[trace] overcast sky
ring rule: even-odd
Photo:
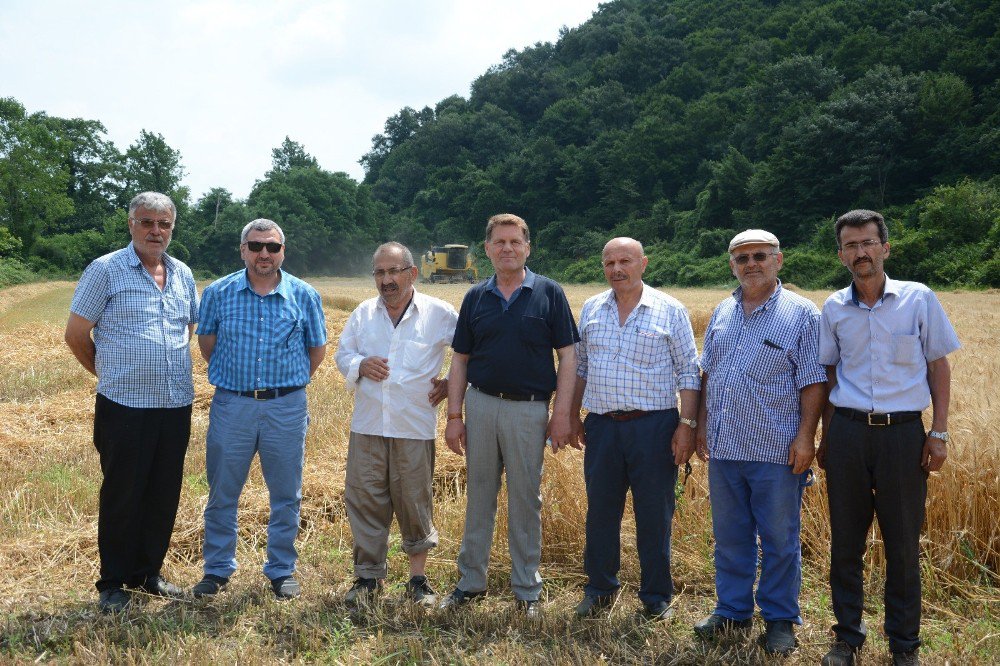
[[[510,48],[522,49],[539,41],[557,41],[560,26],[574,27],[586,21],[598,7],[597,0],[219,0],[146,2],[133,0],[0,0],[0,97],[14,97],[32,113],[100,120],[111,139],[123,152],[144,129],[162,134],[169,145],[180,152],[194,199],[218,185],[243,198],[270,167],[271,152],[287,135],[305,146],[326,170],[346,172],[359,181],[364,173],[357,161],[370,148],[372,135],[382,131],[385,120],[406,105],[420,109],[455,93],[468,98],[470,84]]]

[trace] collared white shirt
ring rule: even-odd
[[[579,328],[581,339],[576,348],[578,376],[587,381],[582,405],[590,411],[599,414],[619,410],[662,410],[677,407],[677,390],[700,390],[700,381],[697,354],[691,323],[686,308],[676,299],[644,284],[640,301],[628,316],[624,324],[620,324],[616,299],[612,289],[587,299],[581,311]]]
[[[921,411],[929,405],[931,396],[927,379],[927,363],[938,359],[959,348],[961,343],[933,291],[921,283],[892,280],[887,275],[882,297],[870,308],[856,297],[853,284],[829,296],[823,306],[819,342],[819,363],[836,367],[837,384],[829,396],[832,404],[866,412],[889,413],[900,411]]]
[[[421,440],[434,439],[436,434],[436,408],[429,403],[428,394],[433,388],[431,379],[438,376],[443,362],[445,351],[451,344],[458,317],[456,310],[444,301],[414,291],[413,300],[395,328],[380,296],[366,300],[352,312],[341,334],[335,357],[336,364],[346,379],[347,389],[355,393],[355,405],[350,430],[361,434]],[[388,358],[389,377],[380,382],[359,376],[361,361],[370,356]]]

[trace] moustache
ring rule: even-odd
[[[872,262],[870,258],[866,257],[862,257],[855,260],[854,263],[855,266],[860,264],[863,263],[870,263]]]

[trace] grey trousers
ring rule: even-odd
[[[541,497],[540,486],[549,405],[543,402],[520,402],[504,400],[484,394],[470,387],[466,395],[467,459],[467,503],[464,532],[458,562],[461,577],[457,588],[467,592],[486,591],[488,563],[493,536],[501,472],[506,472],[508,496],[508,540],[512,565],[511,586],[517,600],[538,600],[543,582],[538,571],[541,552]]]

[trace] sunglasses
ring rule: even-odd
[[[247,248],[252,252],[259,252],[266,247],[269,253],[274,254],[280,252],[283,246],[283,243],[273,242],[246,241]]]
[[[772,252],[758,252],[750,254],[743,254],[733,257],[734,262],[739,265],[744,265],[748,263],[751,257],[758,263],[762,263],[767,260],[767,257],[777,253]]]

